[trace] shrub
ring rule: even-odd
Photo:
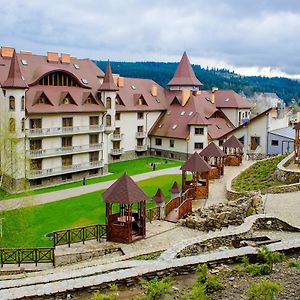
[[[205,291],[209,294],[213,293],[214,292],[219,291],[224,289],[224,287],[218,280],[217,276],[214,275],[207,278],[207,280],[204,285],[205,287]]]
[[[108,294],[102,293],[99,291],[96,292],[92,294],[91,300],[116,300],[118,295],[118,291],[117,286],[116,284],[111,284],[110,287],[111,294]]]
[[[198,266],[196,271],[197,271],[198,276],[196,280],[196,284],[200,285],[205,283],[208,277],[208,268],[206,264],[203,264]]]
[[[288,263],[289,266],[292,267],[296,268],[300,268],[300,263],[294,260],[289,260]]]
[[[144,299],[149,300],[161,299],[161,298],[169,292],[173,283],[173,279],[169,276],[160,280],[156,277],[148,281],[144,279],[141,279],[140,282],[144,288],[144,291],[145,295]]]
[[[257,250],[259,258],[261,258],[265,263],[273,265],[271,264],[275,263],[280,262],[284,260],[285,256],[285,255],[278,252],[271,252],[266,246],[262,246]]]
[[[194,285],[192,288],[192,290],[187,293],[187,294],[183,296],[183,300],[208,300],[209,298],[206,294],[205,287],[203,286],[198,286]]]
[[[280,293],[283,289],[283,287],[278,283],[272,282],[267,280],[263,280],[257,283],[252,283],[250,287],[247,291],[247,296],[252,300],[271,300],[275,299],[275,296]]]

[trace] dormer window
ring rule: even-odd
[[[89,96],[86,100],[87,105],[88,104],[92,104],[92,100]]]
[[[73,64],[74,68],[78,70],[80,69],[80,66],[77,64]]]
[[[21,59],[21,61],[22,65],[26,65],[24,66],[28,65],[28,64],[27,60],[23,59]]]
[[[65,97],[63,101],[64,104],[69,104],[70,103],[70,99],[67,97]]]
[[[42,95],[38,100],[38,103],[41,104],[45,104],[45,99]]]
[[[84,84],[88,84],[88,80],[83,78],[81,79]]]
[[[185,115],[185,111],[182,111],[180,114],[180,116],[184,116]]]
[[[172,127],[173,131],[174,130],[176,129],[178,125],[176,124],[175,123]]]

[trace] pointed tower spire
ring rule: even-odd
[[[109,60],[106,67],[106,70],[103,82],[98,91],[118,91],[119,89],[116,85],[113,78],[111,68]]]
[[[9,70],[7,79],[5,80],[1,86],[3,87],[1,88],[10,88],[23,89],[28,87],[28,86],[22,76],[16,53],[14,49],[13,55],[11,59],[11,62]]]
[[[202,84],[196,77],[189,60],[187,55],[186,52],[184,52],[179,64],[173,77],[168,84],[168,86],[201,86]]]

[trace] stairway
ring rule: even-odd
[[[177,223],[178,219],[178,208],[176,208],[170,212],[165,218],[165,221],[174,222],[172,223]]]

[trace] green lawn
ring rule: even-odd
[[[233,180],[232,185],[233,190],[240,192],[245,192],[255,190],[259,190],[273,186],[284,184],[280,181],[274,180],[272,176],[278,164],[286,155],[282,155],[266,160],[257,162],[244,171],[237,177]]]
[[[98,223],[104,223],[105,217],[105,205],[102,196],[103,191],[99,191],[75,197],[64,200],[46,204],[4,212],[0,214],[0,218],[5,218],[3,221],[3,237],[0,243],[0,247],[33,247],[52,246],[52,241],[45,237],[45,234],[56,230]],[[180,186],[181,184],[181,175],[165,175],[138,182],[139,186],[151,197],[155,194],[158,187],[162,189],[166,197],[170,198],[169,190],[175,179]],[[147,203],[148,208],[152,206],[152,200]]]
[[[126,171],[130,176],[134,175],[153,171],[153,167],[151,166],[151,162],[156,164],[155,170],[159,170],[179,166],[184,162],[174,160],[162,159],[154,157],[144,157],[138,159],[127,161],[112,163],[108,165],[108,171],[112,174],[104,176],[86,179],[86,185],[112,180],[118,178]],[[70,188],[77,187],[82,185],[82,181],[78,181],[60,185],[43,188],[35,190],[31,190],[17,194],[11,195],[0,189],[0,200],[4,200],[14,198],[28,196],[36,194],[40,194],[45,193],[62,190]]]

